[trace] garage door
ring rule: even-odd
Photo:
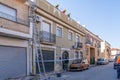
[[[0,80],[4,80],[5,78],[14,77],[25,76],[26,74],[26,69],[27,71],[26,67],[27,68],[26,66],[26,61],[27,63],[26,58],[26,48],[11,47],[0,46]]]

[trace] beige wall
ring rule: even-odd
[[[63,24],[61,25],[65,24],[69,25],[71,29],[73,27],[75,29],[79,30],[79,32],[81,32],[85,34],[85,32],[84,28],[75,21],[72,19],[66,16],[68,15],[61,13],[62,12],[57,9],[52,5],[45,0],[37,0],[37,8],[38,6],[37,12],[42,16],[53,19],[54,21],[57,22],[61,22],[62,20]],[[54,19],[52,18],[56,18]],[[56,16],[57,15],[59,16]]]
[[[9,46],[13,46],[24,47],[28,47],[28,41],[24,40],[17,39],[4,37],[0,37],[0,45]]]
[[[29,27],[21,24],[19,24],[15,22],[1,18],[0,19],[0,24],[1,28],[7,29],[19,32],[21,32],[29,34]]]

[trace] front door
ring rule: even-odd
[[[68,69],[69,57],[69,53],[66,51],[64,51],[62,55],[62,64],[63,70],[67,70]]]
[[[94,48],[90,48],[90,64],[95,64],[95,49]]]

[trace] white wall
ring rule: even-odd
[[[111,55],[116,55],[117,53],[117,51],[115,50],[113,51],[111,51]]]
[[[101,53],[103,53],[105,48],[105,43],[103,42],[101,42]]]

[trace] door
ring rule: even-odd
[[[0,46],[0,80],[4,80],[5,78],[9,78],[16,77],[25,76],[27,71],[27,68],[26,70],[27,66],[27,58],[26,60],[27,56],[26,48],[12,47]]]
[[[66,51],[64,51],[62,55],[62,62],[63,70],[67,70],[68,69],[69,57],[69,53]]]

